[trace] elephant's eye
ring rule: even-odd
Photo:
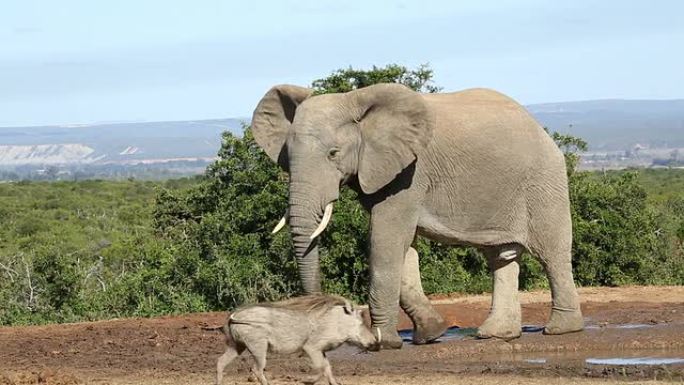
[[[334,159],[338,154],[340,150],[336,148],[332,148],[334,149],[330,149],[328,153],[328,158],[330,159]]]

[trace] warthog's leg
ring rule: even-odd
[[[331,366],[328,360],[324,354],[325,365],[324,369],[324,373],[330,385],[338,385],[338,384],[334,378],[332,372]]]
[[[266,357],[268,349],[268,342],[264,340],[247,346],[247,348],[253,356],[255,362],[252,368],[253,372],[262,385],[270,385],[264,374],[264,369],[266,365]]]
[[[319,385],[324,378],[329,385],[338,385],[332,374],[331,366],[324,353],[319,348],[310,346],[306,346],[302,349],[308,355],[312,362],[312,367],[315,374],[311,382]]]
[[[231,343],[229,343],[224,354],[219,357],[217,362],[216,385],[220,385],[222,381],[223,374],[225,367],[244,351],[245,347],[239,344],[235,346]]]

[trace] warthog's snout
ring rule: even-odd
[[[345,314],[343,315],[344,319],[343,322],[345,325],[344,329],[349,330],[348,342],[369,351],[378,350],[375,345],[378,345],[378,341],[367,326],[364,323],[362,310],[351,305],[345,305],[344,310]]]

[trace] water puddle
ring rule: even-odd
[[[524,359],[523,361],[527,363],[538,364],[543,364],[547,363],[547,360],[543,358],[533,358],[531,359]]]
[[[476,338],[478,328],[461,328],[457,326],[452,326],[439,338],[434,343],[456,340],[460,340]],[[413,329],[405,329],[397,331],[405,343],[411,343],[413,336]],[[522,327],[523,333],[538,333],[543,331],[543,327],[534,325],[527,325]]]
[[[460,340],[472,338],[476,338],[477,332],[477,328],[461,328],[457,326],[449,327],[444,335],[434,342],[442,342],[456,340]],[[590,330],[596,330],[604,328],[627,329],[638,329],[658,327],[658,325],[652,324],[610,324],[605,326],[595,325],[589,325],[585,326],[585,329]],[[541,333],[544,328],[543,326],[533,325],[526,325],[522,327],[522,333]],[[413,331],[412,329],[405,329],[403,330],[399,330],[399,334],[405,343],[412,343]]]
[[[567,363],[574,362],[581,365],[609,365],[614,366],[671,365],[684,364],[684,352],[675,350],[674,351],[662,350],[649,350],[641,351],[602,352],[571,352],[563,353],[533,354],[515,354],[507,356],[508,360],[541,365],[546,364]]]
[[[522,332],[525,333],[535,333],[542,332],[544,328],[543,326],[527,325],[526,326],[522,326]]]
[[[477,333],[477,328],[461,328],[457,326],[449,327],[446,332],[439,338],[434,342],[441,342],[455,340],[462,340],[468,338],[475,337]],[[413,329],[405,329],[403,330],[399,330],[399,334],[405,343],[411,343],[413,336]]]
[[[622,357],[620,358],[586,358],[585,363],[593,365],[665,365],[680,364],[684,363],[684,358],[656,357]]]
[[[639,329],[652,328],[658,326],[657,324],[610,324],[606,325],[585,325],[585,329],[593,330],[606,328],[623,329]]]

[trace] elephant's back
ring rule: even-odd
[[[459,91],[444,93],[431,93],[423,94],[424,98],[430,103],[444,104],[444,108],[449,108],[466,112],[471,109],[480,107],[487,108],[494,106],[501,108],[511,108],[516,109],[522,106],[511,98],[504,94],[495,90],[486,88],[472,88]]]
[[[439,131],[464,130],[505,132],[510,131],[522,135],[539,132],[542,128],[524,107],[511,98],[499,92],[490,89],[480,88],[475,88],[457,92],[438,94],[424,94],[424,98],[429,106],[434,112]]]
[[[442,147],[436,151],[455,148],[471,153],[476,156],[483,156],[493,161],[498,158],[509,162],[513,156],[520,162],[529,162],[526,166],[538,165],[540,160],[553,163],[555,167],[564,167],[557,162],[563,160],[562,154],[543,128],[524,107],[511,98],[494,90],[482,88],[475,88],[452,93],[434,94],[424,94],[424,98],[434,114],[435,126],[433,146]]]

